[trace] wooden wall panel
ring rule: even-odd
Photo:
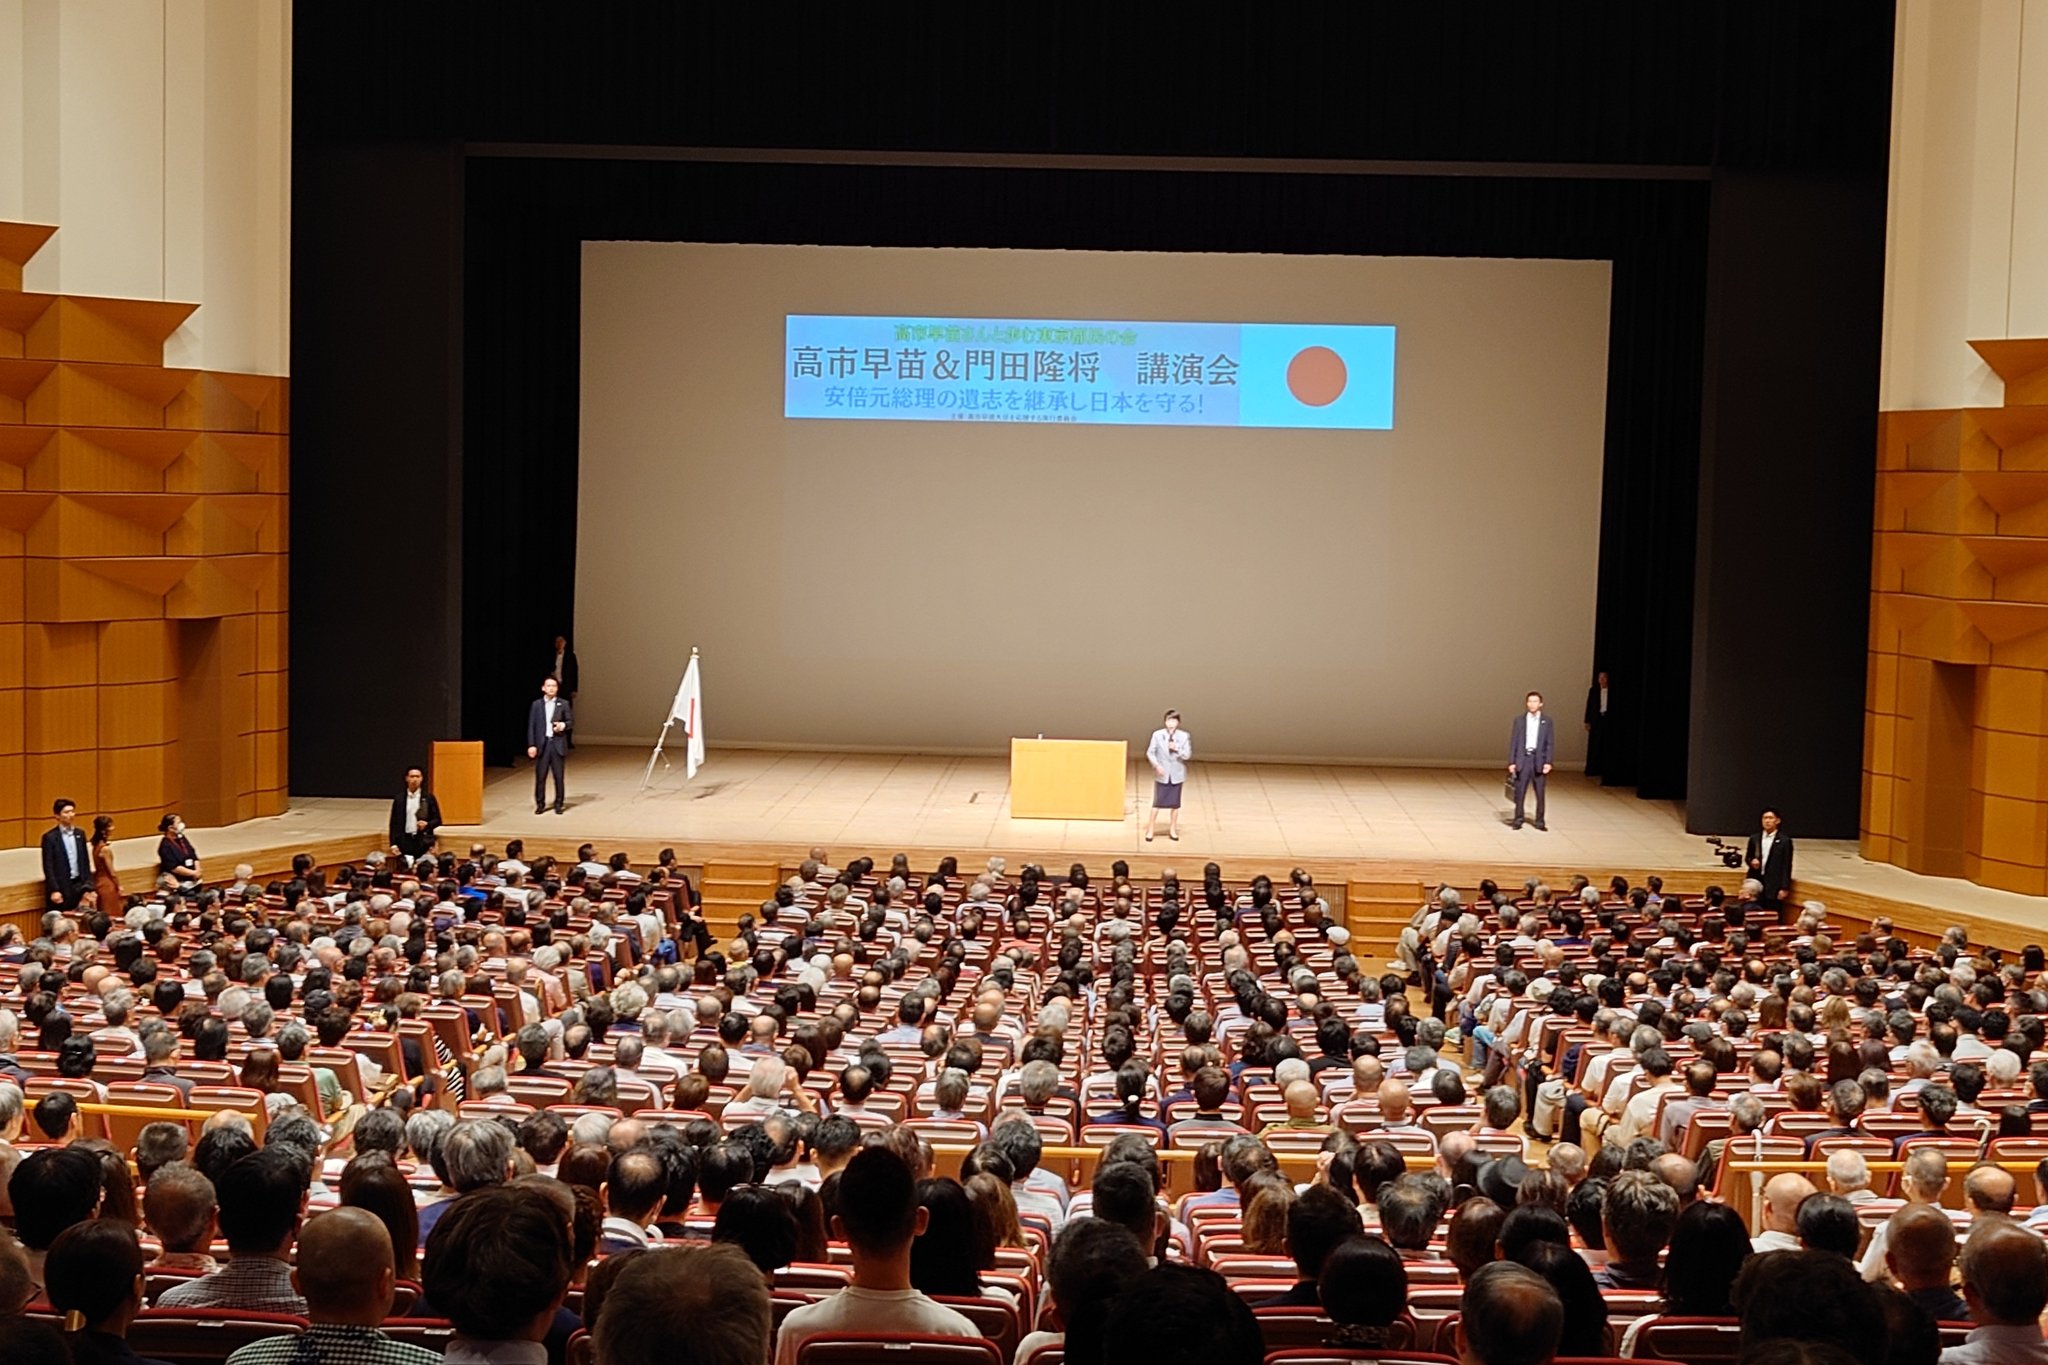
[[[195,310],[191,304],[21,293],[20,266],[54,229],[0,222],[0,848],[38,838],[54,794],[70,796],[87,813],[112,813],[126,835],[148,834],[164,809],[180,808],[194,825],[222,823],[285,809],[287,523],[289,388],[283,378],[166,367],[162,344]]]
[[[1886,413],[1880,419],[1865,740],[1861,847],[1865,857],[2037,896],[2048,892],[2048,343],[1972,343],[2007,383],[2000,408]]]

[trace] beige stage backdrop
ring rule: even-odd
[[[1603,262],[587,242],[584,247],[576,611],[581,738],[647,741],[660,726],[692,645],[701,647],[710,743],[998,753],[1013,735],[1128,738],[1142,745],[1164,707],[1180,707],[1201,756],[1431,763],[1496,762],[1525,689],[1545,690],[1558,714],[1561,761],[1583,756],[1580,715],[1591,662],[1603,440],[1610,267]],[[1347,431],[784,419],[784,315],[797,313],[1009,318],[1395,324],[1394,429]]]

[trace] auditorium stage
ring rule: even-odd
[[[1008,814],[1006,758],[714,749],[695,782],[685,782],[680,755],[641,792],[646,750],[583,745],[570,757],[568,813],[534,815],[530,768],[494,769],[487,775],[484,825],[443,831],[450,847],[524,836],[531,850],[566,853],[585,840],[644,858],[671,844],[690,865],[716,858],[794,860],[815,843],[841,856],[909,851],[918,866],[945,853],[1086,862],[1097,872],[1123,856],[1143,875],[1171,865],[1188,877],[1213,857],[1235,878],[1307,864],[1325,884],[1380,878],[1474,882],[1480,877],[1660,874],[1685,887],[1718,881],[1733,890],[1741,874],[1714,861],[1703,837],[1685,832],[1681,803],[1650,801],[1563,771],[1550,780],[1548,832],[1508,829],[1500,771],[1284,764],[1197,763],[1187,785],[1182,842],[1140,839],[1151,772],[1137,759],[1126,777],[1126,817],[1120,822],[1023,820]],[[1853,842],[1799,838],[1799,893],[1867,914],[1924,906],[1915,921],[1997,929],[1997,942],[2048,936],[2048,902],[1861,860]],[[266,871],[303,847],[325,860],[357,856],[381,841],[389,801],[298,797],[286,814],[192,834],[211,873],[247,859]],[[0,852],[0,891],[10,907],[31,904],[38,850]],[[116,843],[125,882],[141,885],[154,858],[154,836]]]

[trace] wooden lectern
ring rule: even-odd
[[[1126,741],[1113,741],[1012,738],[1010,798],[1012,817],[1029,818],[1121,821],[1125,815],[1128,749]]]
[[[443,824],[452,826],[479,825],[483,823],[483,785],[484,747],[482,741],[434,741],[431,747],[431,769],[428,776],[429,786],[439,801]]]

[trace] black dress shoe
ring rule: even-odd
[[[1514,820],[1510,822],[1510,829],[1518,830],[1523,827],[1523,821],[1519,820]]]
[[[565,807],[561,804],[557,804],[554,808],[554,812],[559,815],[565,813]]]
[[[545,807],[541,804],[537,804],[535,808],[535,813],[538,814],[544,813]]]
[[[1534,828],[1539,831],[1547,832],[1547,824],[1540,821],[1534,822]]]

